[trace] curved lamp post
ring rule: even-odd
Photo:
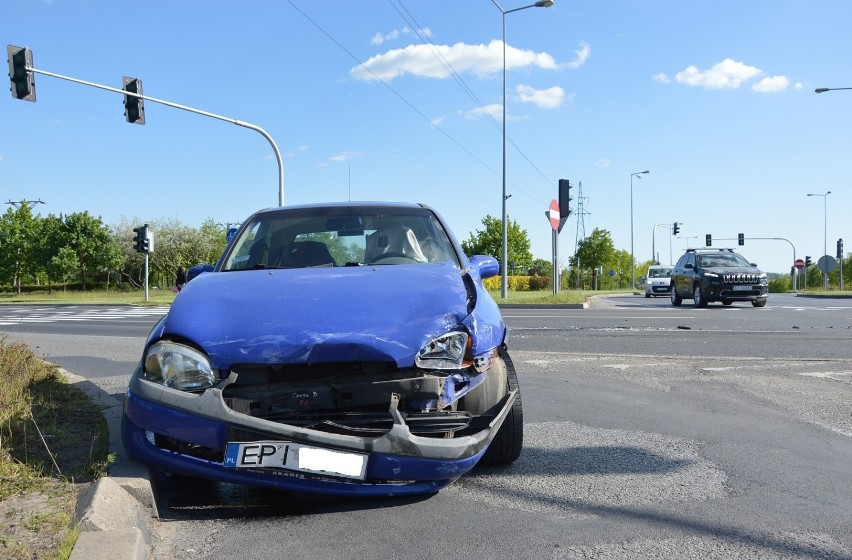
[[[554,0],[541,0],[529,5],[509,10],[505,10],[498,4],[496,0],[492,0],[493,4],[502,12],[503,81],[502,126],[503,129],[502,150],[502,237],[501,248],[502,252],[501,273],[501,298],[505,299],[507,295],[508,278],[507,280],[508,256],[507,209],[507,158],[506,97],[506,14],[534,7],[549,7],[554,4]]]
[[[635,289],[635,268],[634,245],[633,211],[633,178],[634,176],[640,179],[642,175],[650,173],[649,169],[641,172],[635,172],[630,174],[630,218],[631,240],[631,289]]]
[[[823,255],[827,257],[827,196],[832,193],[828,190],[825,194],[813,193],[808,193],[807,196],[816,196],[824,198],[824,250]],[[828,289],[828,274],[823,271],[823,288],[826,292]]]
[[[852,90],[852,88],[849,88],[846,87],[842,88],[817,88],[815,89],[815,93],[822,93],[830,91],[841,90]]]

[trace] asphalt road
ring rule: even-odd
[[[503,313],[513,332],[511,348],[523,392],[525,419],[525,450],[510,469],[479,469],[437,494],[418,499],[349,501],[318,499],[161,475],[154,478],[160,516],[154,558],[338,558],[429,557],[470,558],[852,558],[852,331],[852,300],[818,300],[775,294],[763,310],[746,305],[672,308],[667,300],[631,296],[601,300],[588,310],[511,309]],[[0,333],[37,344],[45,356],[115,392],[123,372],[136,363],[147,328],[128,317],[105,320],[27,322],[23,310],[17,323],[0,318]],[[97,378],[66,366],[74,363],[105,373]]]

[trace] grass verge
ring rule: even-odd
[[[175,298],[175,294],[169,290],[149,290],[149,297],[146,303],[144,291],[127,292],[99,290],[81,291],[66,291],[54,290],[50,292],[34,292],[30,293],[0,292],[0,304],[104,304],[157,305],[170,305]]]
[[[0,337],[0,558],[17,559],[65,559],[69,557],[77,537],[75,518],[76,496],[83,487],[105,472],[108,462],[108,428],[100,410],[83,393],[67,383],[57,368],[38,359],[26,345],[18,343],[9,344]]]

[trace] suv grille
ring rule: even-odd
[[[759,275],[755,274],[745,274],[740,273],[736,274],[723,274],[723,281],[726,283],[746,283],[753,284],[757,283],[759,279]]]

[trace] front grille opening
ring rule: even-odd
[[[391,429],[394,421],[389,409],[392,394],[399,395],[399,412],[412,433],[428,437],[446,438],[470,428],[473,416],[467,412],[450,409],[438,410],[438,405],[444,393],[447,376],[437,372],[430,374],[418,369],[401,370],[393,364],[369,362],[365,363],[337,363],[274,367],[240,366],[231,369],[238,374],[237,381],[224,388],[223,395],[226,405],[236,412],[274,422],[331,433],[367,437],[379,437]],[[457,392],[463,384],[454,387]]]

